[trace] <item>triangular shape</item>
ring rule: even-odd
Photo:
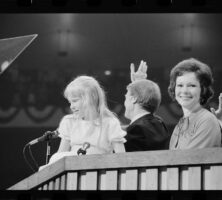
[[[0,39],[0,74],[2,74],[17,57],[24,51],[37,36],[37,34],[32,34],[34,35],[30,35],[17,37],[2,39]]]

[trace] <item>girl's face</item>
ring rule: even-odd
[[[175,97],[177,101],[182,107],[183,108],[185,108],[189,110],[192,110],[199,106],[200,106],[200,98],[201,90],[200,83],[196,76],[194,72],[188,72],[180,76],[178,76],[176,80],[175,93]]]
[[[72,111],[75,117],[80,118],[84,117],[83,114],[83,102],[81,98],[76,96],[77,97],[69,97],[68,100],[70,104],[70,108]]]

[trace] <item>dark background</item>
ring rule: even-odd
[[[212,69],[215,81],[215,96],[211,102],[211,106],[217,107],[217,97],[222,90],[221,85],[221,77],[222,73],[221,62],[222,42],[221,38],[222,32],[222,14],[174,13],[156,14],[135,14],[73,14],[51,13],[47,14],[37,13],[33,14],[29,13],[24,14],[1,13],[0,18],[0,39],[33,34],[39,35],[28,48],[20,55],[0,77],[0,132],[1,136],[0,145],[1,160],[0,177],[0,189],[5,189],[25,178],[33,173],[24,160],[22,153],[24,145],[33,139],[42,136],[46,130],[55,130],[62,116],[69,112],[67,108],[68,104],[61,94],[65,86],[74,76],[85,74],[95,76],[105,88],[110,109],[117,113],[123,124],[129,122],[123,117],[124,109],[123,105],[126,85],[130,82],[129,67],[131,62],[138,65],[141,59],[148,62],[148,77],[159,84],[162,92],[162,101],[161,108],[158,114],[165,120],[171,131],[181,114],[180,110],[177,105],[172,103],[167,93],[170,69],[180,61],[187,58],[194,57],[208,64]],[[39,143],[31,147],[34,156],[40,165],[45,164],[46,143]],[[56,151],[60,139],[52,141],[52,153]]]

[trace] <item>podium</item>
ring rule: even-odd
[[[222,148],[207,148],[205,149],[176,150],[146,151],[114,154],[98,155],[72,156],[67,156],[50,165],[10,187],[8,190],[119,190],[117,191],[124,190],[222,190]]]

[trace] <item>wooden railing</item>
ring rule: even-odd
[[[9,188],[9,190],[26,190],[30,189],[47,190],[222,190],[222,148],[210,148],[206,149],[180,150],[149,151],[103,155],[73,156],[68,156],[61,159]]]

